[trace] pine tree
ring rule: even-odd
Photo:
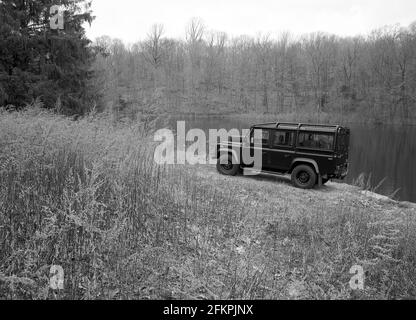
[[[83,114],[94,97],[89,85],[89,81],[93,75],[90,65],[94,57],[94,50],[85,34],[84,24],[93,22],[93,17],[91,13],[91,1],[83,0],[1,0],[0,5],[0,105],[6,105],[10,104],[20,108],[37,98],[41,99],[45,107],[53,108],[58,100],[64,111],[71,114]],[[63,30],[50,28],[51,8],[55,5],[59,5],[63,13]]]

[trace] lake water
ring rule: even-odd
[[[365,174],[366,180],[370,177],[370,182],[373,188],[382,183],[375,192],[389,196],[395,193],[395,199],[416,202],[416,126],[406,126],[388,125],[376,126],[350,123],[345,125],[351,129],[350,158],[350,170],[346,182],[351,184],[358,179],[361,174]],[[173,118],[169,121],[169,127],[176,128],[176,120],[186,120],[186,129],[197,128],[201,129],[207,132],[210,129],[218,129],[223,128],[229,130],[235,128],[240,130],[247,129],[252,125],[264,121],[245,119],[244,120],[220,117],[182,117],[178,116]],[[265,122],[270,122],[270,119],[264,119]]]

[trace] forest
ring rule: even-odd
[[[118,116],[134,117],[143,113],[246,115],[262,114],[281,115],[331,115],[334,119],[353,122],[363,120],[374,123],[415,123],[416,83],[416,22],[405,27],[400,25],[386,26],[365,35],[342,37],[321,32],[297,35],[282,31],[278,34],[258,34],[254,37],[244,35],[232,37],[223,32],[213,31],[199,17],[184,23],[184,38],[170,39],[163,25],[155,24],[149,30],[145,39],[130,44],[105,36],[88,40],[85,29],[94,19],[90,1],[80,0],[10,0],[0,2],[0,105],[13,110],[27,106],[35,101],[50,109],[57,109],[60,114],[82,115],[93,109],[110,111]],[[49,27],[51,6],[59,3],[65,8],[63,15],[66,21],[64,30],[53,30]]]
[[[416,22],[407,27],[389,26],[376,30],[365,36],[341,37],[324,33],[315,33],[298,36],[285,32],[278,35],[260,34],[255,37],[243,36],[231,38],[226,33],[210,31],[200,19],[192,19],[186,27],[186,38],[181,40],[166,38],[163,25],[156,24],[150,28],[147,38],[131,45],[105,36],[96,39],[95,45],[103,49],[104,54],[99,54],[94,64],[106,93],[103,106],[117,112],[131,115],[149,108],[169,113],[228,114],[334,114],[339,119],[353,121],[364,118],[373,123],[406,123],[415,121],[416,84]]]

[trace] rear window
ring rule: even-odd
[[[317,149],[326,150],[332,150],[334,145],[334,135],[332,134],[320,133],[304,132],[300,132],[302,133],[299,133],[299,139],[298,146],[300,147]]]
[[[337,142],[338,148],[336,148],[340,151],[346,151],[348,149],[349,145],[349,136],[346,134],[339,134],[338,137]]]

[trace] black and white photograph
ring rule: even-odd
[[[91,0],[0,0],[0,301],[114,301],[159,302],[150,309],[153,319],[188,319],[257,318],[266,311],[257,302],[309,301],[381,301],[416,300],[416,2],[412,0]]]

